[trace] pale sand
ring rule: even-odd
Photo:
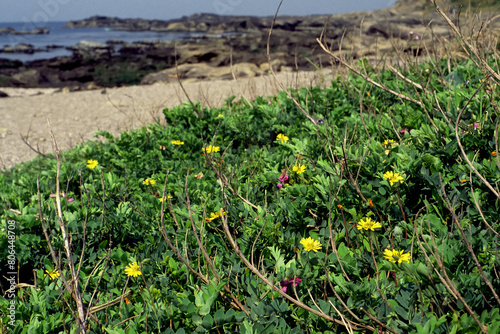
[[[60,149],[64,150],[74,147],[77,143],[97,139],[93,136],[97,130],[104,130],[116,135],[124,131],[139,128],[151,122],[163,119],[163,108],[171,108],[187,100],[178,83],[158,83],[150,86],[135,86],[63,93],[59,93],[52,89],[30,89],[0,88],[10,96],[6,98],[0,98],[0,170],[10,168],[19,162],[28,161],[38,155],[24,143],[20,136],[27,137],[31,146],[43,153],[53,153],[52,143],[47,122],[48,117]],[[281,88],[271,75],[248,79],[211,81],[187,82],[183,84],[191,100],[201,102],[203,106],[217,107],[223,104],[225,99],[233,95],[253,100],[257,96],[268,96],[276,94]],[[284,72],[276,74],[279,81],[286,87],[308,87],[330,82],[331,77],[328,73],[308,72]]]

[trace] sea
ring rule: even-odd
[[[32,54],[14,53],[8,53],[0,52],[0,58],[15,60],[19,60],[24,62],[42,59],[47,59],[62,56],[68,56],[73,53],[65,48],[75,45],[84,40],[102,43],[119,40],[125,42],[178,40],[188,37],[193,37],[201,33],[185,33],[155,32],[149,31],[133,32],[117,30],[113,30],[109,28],[66,28],[66,22],[46,22],[43,26],[49,29],[50,33],[41,35],[24,35],[0,34],[0,49],[8,45],[13,46],[20,43],[31,44],[37,49],[46,49],[50,46],[61,46],[57,48],[49,48],[47,52],[36,52]],[[21,22],[0,22],[0,28],[13,28],[17,31],[25,30],[30,31],[38,27]]]

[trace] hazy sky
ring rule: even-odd
[[[47,21],[64,21],[87,18],[94,15],[113,16],[125,18],[164,19],[178,18],[182,16],[197,13],[213,13],[227,15],[251,15],[266,16],[273,15],[279,4],[280,0],[140,0],[0,0],[0,22],[20,22],[40,24]],[[396,0],[285,0],[279,13],[285,15],[334,14],[355,11],[380,9],[392,6]]]

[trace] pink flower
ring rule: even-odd
[[[400,130],[400,134],[403,134],[407,131],[409,130],[405,127],[404,128]]]
[[[69,198],[67,201],[70,203],[74,201],[74,198]]]
[[[277,185],[278,188],[280,188],[284,185],[282,184],[288,183],[288,181],[289,177],[285,169],[282,174],[278,179],[280,181]]]
[[[474,122],[476,123],[472,124],[474,125],[474,129],[477,129],[479,127],[479,123]]]
[[[271,105],[272,103],[272,101],[270,101],[269,100],[268,105]]]
[[[288,181],[289,177],[285,169],[282,174],[278,179],[280,181],[284,183],[286,183]]]
[[[286,293],[287,291],[287,286],[291,284],[296,287],[302,280],[299,278],[294,278],[296,279],[288,280],[287,280],[280,282],[280,286],[282,287],[282,291]]]

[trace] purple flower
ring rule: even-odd
[[[282,174],[282,175],[277,179],[283,183],[286,183],[287,182],[289,178],[287,173],[285,169]]]
[[[460,133],[463,134],[467,132],[465,130],[461,130]]]
[[[409,130],[405,127],[404,128],[400,130],[400,134],[403,134],[407,131]]]
[[[316,121],[320,124],[323,124],[324,123],[324,119],[319,119]]]
[[[281,288],[282,286],[282,291],[286,293],[287,291],[287,286],[291,284],[296,287],[302,280],[299,278],[294,278],[296,279],[281,281],[280,284]]]
[[[283,184],[288,183],[288,179],[289,179],[287,172],[284,169],[282,175],[278,178],[276,178],[280,181],[277,185],[278,188],[282,188]]]

